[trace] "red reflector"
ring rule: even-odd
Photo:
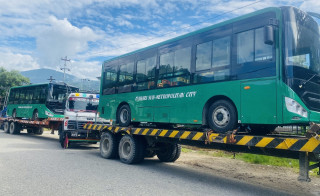
[[[65,126],[69,125],[68,124],[68,121],[65,121],[64,127]]]

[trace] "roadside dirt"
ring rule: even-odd
[[[288,193],[296,195],[320,195],[320,178],[315,176],[311,176],[311,182],[301,182],[297,180],[299,174],[293,170],[295,169],[284,167],[280,167],[264,165],[253,164],[247,163],[243,161],[234,159],[222,157],[215,157],[208,155],[200,154],[194,151],[190,151],[192,152],[182,153],[181,157],[174,163],[184,167],[189,167],[208,173],[213,173],[219,175],[227,176],[229,178],[236,179],[248,183],[260,185],[273,189],[282,190]]]

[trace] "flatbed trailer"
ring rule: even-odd
[[[63,122],[63,118],[49,118],[41,120],[18,119],[16,118],[8,117],[2,118],[1,116],[0,120],[0,124],[4,124],[3,125],[4,132],[12,134],[17,134],[24,129],[27,129],[27,132],[41,135],[43,132],[43,128],[48,128],[52,130],[52,131],[57,130],[60,128]]]
[[[211,130],[183,130],[148,128],[143,128],[123,127],[99,124],[86,124],[83,129],[99,132],[101,137],[100,144],[100,150],[101,156],[108,159],[115,158],[119,156],[121,161],[128,164],[140,162],[146,157],[152,157],[156,154],[161,161],[168,162],[173,162],[179,158],[181,150],[180,144],[188,145],[206,148],[218,149],[235,152],[244,152],[256,154],[263,154],[280,157],[299,159],[299,175],[298,180],[303,181],[310,181],[309,174],[309,170],[320,168],[320,140],[317,134],[320,130],[319,125],[314,124],[307,133],[307,136],[273,135],[258,136],[254,135],[248,135],[244,133],[237,133],[236,130],[227,134],[223,134],[215,133]],[[310,165],[310,161],[316,162],[316,164]]]

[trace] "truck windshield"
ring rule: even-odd
[[[97,111],[97,108],[99,103],[99,99],[89,98],[88,98],[70,97],[68,101],[68,110],[71,111],[80,111],[93,112]]]

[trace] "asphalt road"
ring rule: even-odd
[[[257,195],[261,196],[266,195],[286,195],[285,193],[247,184],[240,181],[232,180],[223,177],[213,173],[200,173],[194,169],[178,167],[173,163],[161,163],[155,158],[145,160],[142,164],[136,165],[129,165],[123,164],[118,160],[107,160],[100,157],[98,145],[85,145],[78,147],[72,147],[68,149],[62,149],[59,144],[57,135],[53,136],[45,132],[43,136],[28,135],[25,131],[18,135],[9,135],[0,130],[0,195],[6,196],[9,195],[63,195],[238,195]]]

